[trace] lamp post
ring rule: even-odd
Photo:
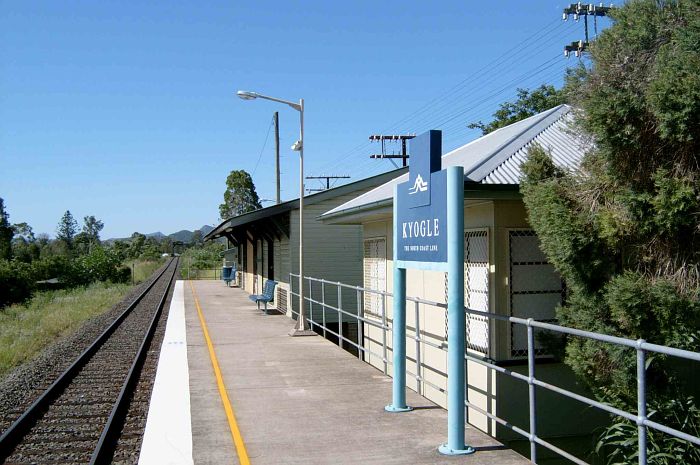
[[[300,99],[298,103],[259,94],[255,92],[243,91],[238,91],[237,94],[241,99],[248,100],[252,100],[258,98],[285,104],[300,112],[300,139],[293,144],[291,149],[300,153],[300,181],[299,214],[299,314],[297,322],[295,326],[290,332],[290,336],[299,336],[316,335],[313,331],[308,328],[306,321],[304,307],[303,272],[303,207],[304,185],[303,162],[304,136],[304,100]]]

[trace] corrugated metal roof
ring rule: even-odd
[[[442,160],[443,169],[449,166],[463,166],[465,171],[465,182],[494,185],[518,185],[522,177],[521,167],[527,156],[527,152],[532,143],[537,143],[550,152],[556,165],[567,170],[577,170],[584,155],[592,145],[587,139],[576,134],[570,128],[573,119],[571,106],[561,105],[497,130],[443,155]],[[384,205],[391,202],[395,185],[408,180],[408,174],[404,174],[325,213],[322,217],[341,215],[346,212],[362,210],[377,205]]]

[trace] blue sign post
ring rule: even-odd
[[[465,366],[464,362],[466,322],[464,310],[464,239],[463,235],[464,213],[463,167],[451,167],[441,171],[441,131],[432,130],[411,140],[411,162],[408,182],[396,185],[394,195],[394,227],[393,238],[394,288],[393,313],[393,357],[394,373],[392,389],[392,403],[384,408],[390,412],[403,412],[412,410],[405,401],[406,277],[406,268],[448,272],[448,402],[448,441],[437,449],[445,455],[462,455],[474,453],[474,449],[465,444],[464,433]]]

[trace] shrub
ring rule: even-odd
[[[34,281],[31,267],[25,263],[16,261],[0,260],[0,308],[13,303],[19,303],[29,298],[34,288]]]

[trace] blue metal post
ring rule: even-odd
[[[392,383],[392,404],[386,406],[385,411],[394,413],[409,411],[413,409],[406,405],[405,394],[406,384],[405,380],[406,374],[406,317],[406,269],[397,267],[397,239],[398,229],[395,224],[393,231],[393,318],[392,328],[393,336],[393,367],[394,371]],[[397,203],[395,200],[393,208],[395,222],[397,217]],[[396,187],[393,198],[397,198]]]
[[[464,308],[464,184],[463,167],[449,167],[447,171],[447,203],[448,271],[449,275],[448,286],[448,400],[448,442],[438,447],[441,453],[447,455],[464,455],[473,453],[474,449],[465,444],[465,411],[464,407],[465,391],[465,365],[464,361],[465,351],[466,318]]]

